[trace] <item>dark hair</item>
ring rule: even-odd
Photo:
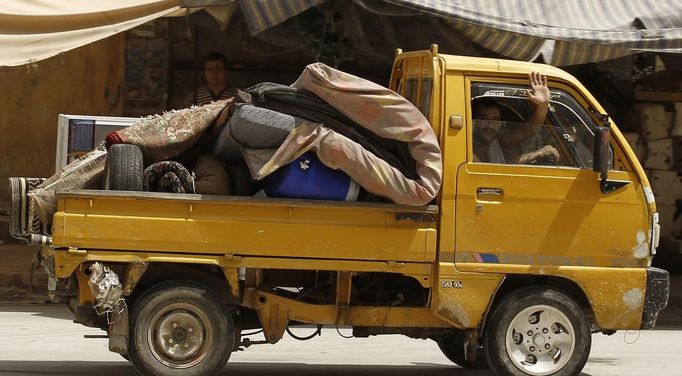
[[[491,98],[487,97],[480,97],[472,100],[472,110],[474,119],[478,115],[481,109],[486,108],[495,108],[500,109],[500,106],[497,101]]]
[[[207,57],[204,62],[204,69],[206,65],[206,63],[214,61],[220,61],[222,62],[224,67],[227,68],[227,58],[222,54],[218,52],[211,52]]]

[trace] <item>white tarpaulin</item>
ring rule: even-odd
[[[110,36],[163,16],[185,15],[185,12],[205,8],[223,27],[228,23],[238,3],[251,33],[256,34],[278,24],[323,1],[324,0],[97,0],[72,0],[66,1],[44,0],[2,0],[0,8],[0,48],[3,52],[0,56],[0,66],[13,66],[32,63]]]
[[[2,0],[0,11],[0,51],[0,66],[14,66],[35,62],[110,36],[179,10],[180,0],[73,0],[65,1],[43,0]]]

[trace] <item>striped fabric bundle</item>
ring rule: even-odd
[[[23,239],[30,243],[29,237],[33,234],[47,234],[48,229],[46,224],[42,223],[36,214],[29,211],[28,193],[43,183],[46,179],[40,178],[10,177],[9,180],[9,188],[10,200],[9,204],[10,220],[10,234],[17,239]]]
[[[448,19],[453,28],[483,47],[510,58],[531,61],[541,53],[547,62],[557,66],[572,65],[606,60],[644,51],[676,53],[682,52],[682,3],[678,0],[551,0],[535,1],[513,0],[461,0],[457,1],[435,0],[385,0],[391,3]]]
[[[253,35],[257,34],[286,20],[308,9],[313,6],[319,5],[324,0],[246,0],[248,1],[241,0],[239,3],[241,10],[245,17],[250,33]]]

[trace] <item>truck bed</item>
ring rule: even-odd
[[[213,255],[255,256],[318,259],[387,261],[408,262],[433,262],[436,257],[436,222],[438,207],[434,205],[415,207],[388,204],[202,195],[88,190],[71,190],[58,193],[58,212],[54,215],[52,244],[54,248],[74,248],[91,250],[154,252]]]

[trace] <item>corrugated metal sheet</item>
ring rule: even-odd
[[[385,0],[393,4],[414,9],[448,19],[454,29],[486,48],[511,58],[530,61],[541,52],[546,60],[555,65],[570,65],[611,59],[642,51],[673,52],[682,52],[682,0],[535,0],[461,0],[457,1],[435,0]]]

